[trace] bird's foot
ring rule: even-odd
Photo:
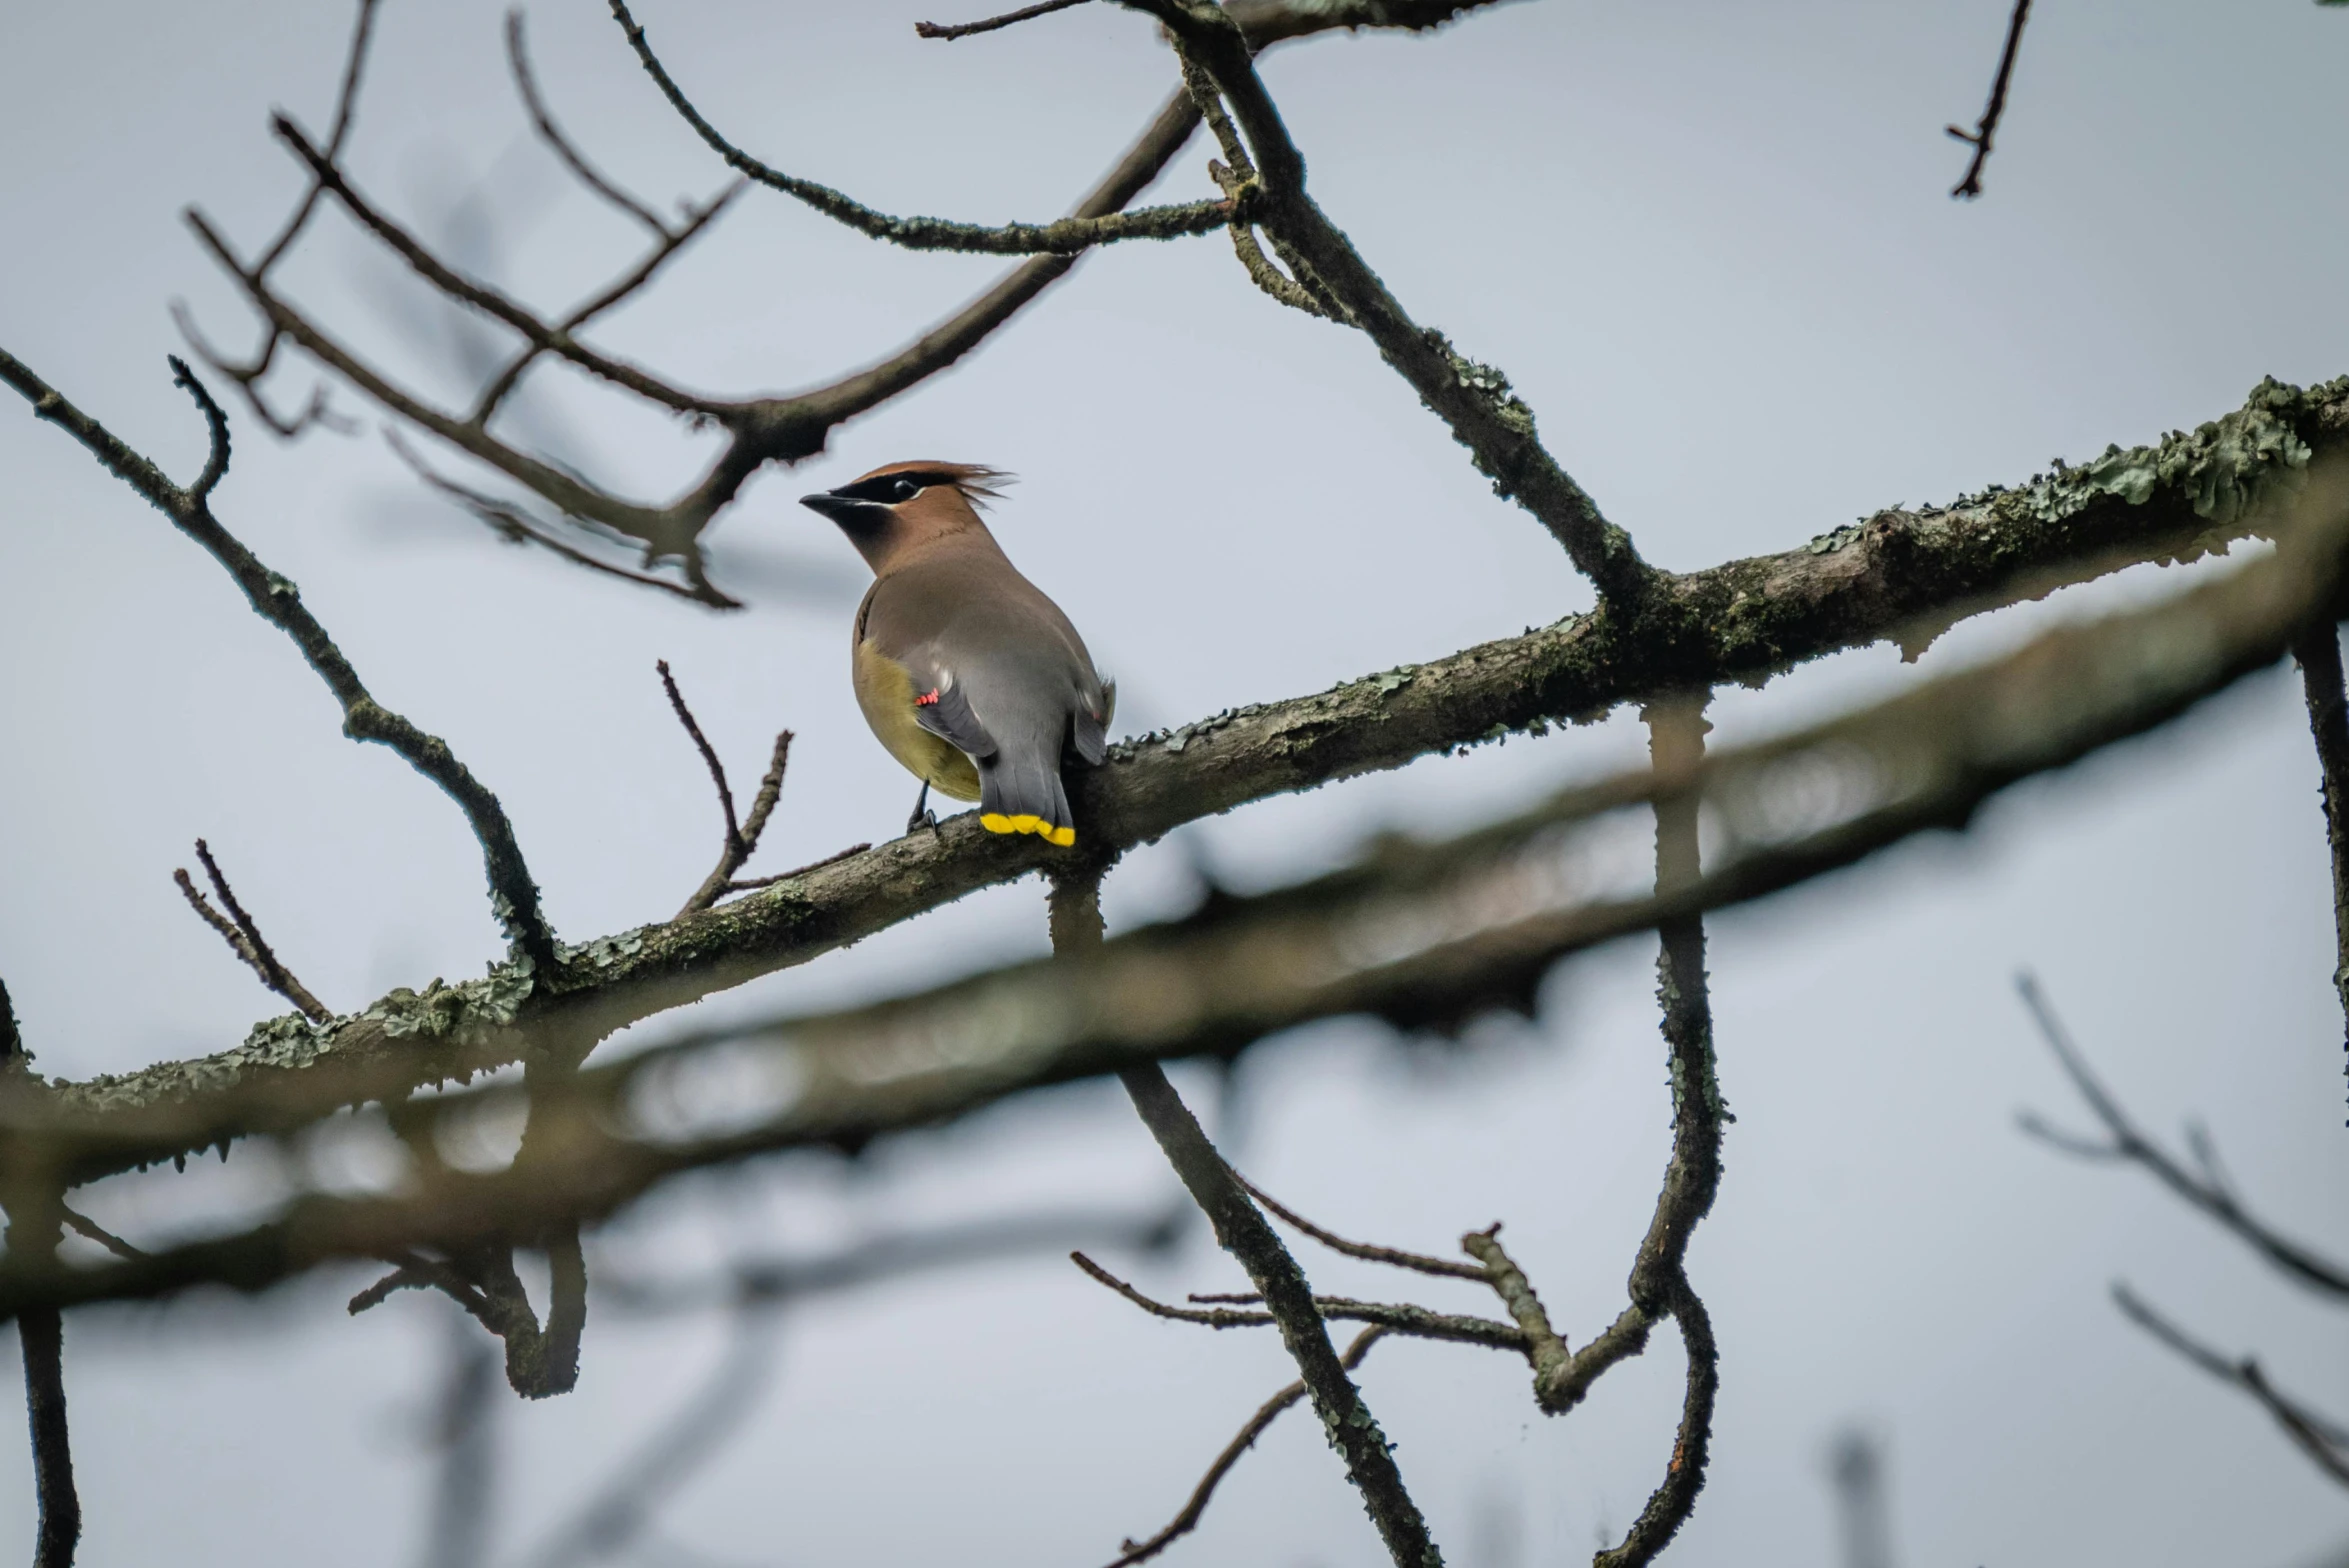
[[[925,778],[915,806],[907,821],[906,832],[910,835],[926,827],[934,834],[938,832],[938,822],[935,813],[927,809],[928,782]]]

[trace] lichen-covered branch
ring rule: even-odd
[[[1937,508],[1885,513],[1785,552],[1678,577],[1632,621],[1607,610],[1304,697],[1229,712],[1114,748],[1109,765],[1075,780],[1100,842],[1117,847],[1150,841],[1184,823],[1283,791],[1303,789],[1699,684],[1759,678],[1808,658],[1888,636],[1922,642],[1961,617],[2137,560],[2187,558],[2273,524],[2262,503],[2289,494],[2330,455],[2349,449],[2349,378],[2304,392],[2265,384],[2244,409],[2193,432]],[[302,1125],[341,1106],[520,1060],[534,1029],[560,1012],[567,1027],[605,1032],[857,940],[973,891],[1041,868],[1045,854],[1002,843],[965,818],[807,871],[704,914],[567,948],[561,997],[537,990],[523,973],[393,994],[325,1029],[277,1019],[228,1052],[64,1088],[61,1104],[118,1128],[113,1154],[87,1151],[87,1175],[205,1148],[222,1139]],[[1758,865],[1713,884],[1724,896],[1754,896]],[[1956,820],[1999,781],[1952,789]],[[2168,716],[2165,686],[2141,722]],[[2113,694],[2079,686],[2093,713]],[[1904,834],[1928,823],[1885,820],[1882,830]]]
[[[1362,1013],[1407,1028],[1449,1025],[1492,1007],[1527,1007],[1551,964],[1594,943],[1756,897],[1838,868],[1917,832],[1962,826],[1992,793],[2151,728],[2281,655],[2317,606],[2335,600],[2349,501],[2341,468],[2329,467],[2303,486],[2275,556],[2171,600],[2049,633],[2007,657],[1790,737],[1716,754],[1678,778],[1648,770],[1565,793],[1501,823],[1436,844],[1385,843],[1354,867],[1271,894],[1220,900],[1186,919],[1121,935],[1087,958],[1022,964],[849,1013],[786,1019],[650,1049],[533,1094],[547,1154],[530,1169],[483,1176],[423,1168],[412,1191],[372,1198],[303,1197],[256,1230],[37,1282],[0,1280],[0,1312],[35,1301],[151,1296],[211,1278],[254,1290],[335,1257],[372,1257],[415,1245],[529,1244],[561,1220],[596,1220],[677,1173],[793,1146],[859,1147],[877,1136],[958,1116],[1021,1090],[1179,1057],[1229,1056],[1272,1033],[1315,1018]],[[376,1099],[419,1070],[414,1060],[342,1056],[335,1034],[292,1020],[236,1066],[239,1086],[157,1099],[149,1079],[110,1104],[106,1085],[62,1086],[36,1107],[10,1107],[6,1152],[77,1180],[315,1113],[321,1092]],[[1720,848],[1697,882],[1673,891],[1620,898],[1577,877],[1574,826],[1671,798],[1695,799],[1720,831]],[[772,1115],[745,1127],[730,1100],[722,1132],[631,1133],[628,1107],[708,1047],[767,1049],[792,1092]],[[363,1020],[428,1060],[449,1065],[531,1036],[526,995],[501,997],[487,983],[399,999]],[[1571,1403],[1587,1377],[1645,1340],[1645,1312],[1678,1299],[1651,1289],[1677,1246],[1667,1225],[1625,1317],[1573,1356],[1543,1406]],[[497,1087],[409,1103],[403,1115],[472,1114]],[[567,953],[568,975],[636,957],[617,944]],[[582,1029],[590,1014],[566,997],[534,1027]],[[273,1068],[267,1052],[291,1040],[310,1047],[304,1068]],[[1810,809],[1789,826],[1783,786],[1805,784]],[[1694,1166],[1674,1212],[1692,1214],[1706,1181]]]
[[[1728,1113],[1718,1084],[1701,916],[1690,912],[1659,921],[1658,994],[1671,1083],[1673,1126],[1672,1150],[1650,1227],[1639,1248],[1627,1283],[1631,1308],[1653,1319],[1669,1314],[1678,1325],[1686,1355],[1684,1405],[1665,1475],[1620,1545],[1595,1556],[1595,1568],[1636,1568],[1654,1560],[1686,1521],[1704,1484],[1713,1408],[1719,1385],[1718,1354],[1707,1310],[1686,1274],[1686,1252],[1696,1226],[1709,1212],[1720,1184],[1722,1138]],[[1700,884],[1698,796],[1680,792],[1655,802],[1656,885],[1659,896]],[[1661,701],[1648,707],[1652,767],[1664,778],[1683,777],[1701,768],[1706,724],[1703,696]]]

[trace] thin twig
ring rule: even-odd
[[[2321,793],[2331,867],[2336,937],[2336,967],[2332,977],[2345,1019],[2345,1050],[2349,1050],[2349,694],[2345,694],[2338,628],[2329,614],[2294,645],[2294,657],[2300,668],[2312,735],[2320,767]]]
[[[1181,1511],[1169,1524],[1143,1542],[1125,1541],[1121,1554],[1107,1568],[1129,1568],[1162,1552],[1170,1543],[1195,1529],[1220,1482],[1278,1416],[1305,1398],[1306,1385],[1301,1380],[1287,1385],[1261,1406],[1213,1461]],[[1339,1359],[1341,1367],[1350,1372],[1358,1368],[1374,1344],[1390,1330],[1374,1324],[1360,1332]]]
[[[1951,193],[1953,198],[1972,200],[1982,195],[1981,175],[1992,149],[1993,139],[2004,111],[2010,82],[2031,0],[2016,0],[1986,110],[1972,133],[1954,124],[1945,128],[1948,135],[1975,148],[1965,175]]]
[[[1234,1177],[1249,1195],[1277,1218],[1325,1246],[1346,1256],[1432,1275],[1484,1281],[1486,1271],[1475,1265],[1376,1245],[1349,1241],[1317,1226],[1276,1201],[1245,1176],[1235,1170]]]
[[[1525,1333],[1508,1323],[1469,1315],[1441,1313],[1406,1303],[1369,1302],[1352,1298],[1318,1295],[1311,1298],[1322,1319],[1372,1323],[1402,1335],[1522,1353],[1529,1349]],[[1153,1316],[1220,1329],[1271,1326],[1277,1321],[1270,1312],[1180,1307],[1154,1299],[1100,1266],[1080,1251],[1071,1251],[1071,1260],[1090,1277]],[[1247,1298],[1262,1301],[1261,1293]]]
[[[694,557],[685,557],[689,582],[682,584],[606,562],[551,534],[509,504],[443,475],[428,465],[395,428],[384,429],[386,444],[430,487],[460,503],[508,543],[538,545],[577,565],[642,586],[650,587],[718,609],[740,609],[742,604],[709,584]]]
[[[2275,1389],[2253,1356],[2230,1360],[2221,1352],[2189,1335],[2134,1294],[2126,1285],[2116,1283],[2111,1289],[2116,1304],[2126,1316],[2187,1361],[2219,1380],[2242,1390],[2263,1406],[2294,1443],[2335,1482],[2349,1487],[2349,1430]]]
[[[193,909],[258,976],[269,989],[291,1001],[311,1022],[326,1022],[334,1014],[282,964],[238,899],[202,838],[195,840],[196,854],[227,913],[225,917],[206,900],[183,867],[174,870],[174,880]]]
[[[729,892],[746,890],[746,885],[735,882],[733,877],[754,853],[782,790],[794,733],[786,729],[777,735],[768,772],[763,777],[748,818],[739,822],[723,765],[686,703],[664,659],[655,665],[673,711],[703,758],[716,790],[724,821],[724,839],[718,863],[677,913],[679,917],[708,909]]]
[[[1230,200],[1203,201],[1067,218],[1041,224],[979,225],[925,217],[902,217],[880,212],[832,188],[783,172],[752,156],[726,138],[692,103],[656,56],[624,0],[609,0],[611,10],[643,67],[676,112],[733,169],[754,181],[789,195],[822,214],[869,236],[910,249],[959,251],[1006,255],[1076,254],[1102,244],[1131,239],[1172,239],[1205,233],[1225,226],[1236,214]]]
[[[526,51],[524,11],[517,6],[507,12],[505,35],[510,70],[523,103],[542,139],[585,186],[665,239],[674,238],[666,222],[650,208],[601,174],[563,133],[541,95]]]
[[[2035,1117],[2022,1120],[2024,1130],[2066,1152],[2125,1159],[2143,1166],[2179,1197],[2219,1223],[2291,1280],[2329,1297],[2349,1299],[2349,1267],[2281,1235],[2243,1207],[2224,1181],[2196,1174],[2141,1129],[2098,1078],[2032,975],[2017,975],[2015,985],[2045,1041],[2078,1092],[2112,1139],[2110,1146],[2082,1146],[2082,1140],[2056,1135]]]
[[[327,150],[330,157],[341,154],[353,122],[359,88],[371,40],[378,0],[359,0],[352,38],[338,92]],[[278,236],[262,251],[253,269],[256,277],[265,276],[301,232],[315,208],[320,189],[313,181]]]
[[[69,1206],[60,1204],[59,1213],[62,1223],[84,1237],[99,1244],[119,1258],[126,1260],[145,1259],[149,1254],[98,1224]]]
[[[1040,2],[1014,11],[972,23],[943,25],[926,21],[916,22],[915,31],[921,38],[950,40],[995,31],[1029,20],[1084,4],[1088,0],[1040,0]]]

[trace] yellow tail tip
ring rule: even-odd
[[[1057,846],[1068,847],[1074,844],[1076,837],[1074,826],[1055,826],[1032,814],[1009,816],[998,813],[985,813],[980,816],[981,827],[990,832],[1000,834],[1034,834]]]

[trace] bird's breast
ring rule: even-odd
[[[853,688],[869,727],[887,750],[913,774],[953,800],[977,800],[982,791],[976,768],[969,758],[943,738],[922,727],[915,717],[915,686],[906,666],[884,653],[869,639],[856,644],[853,665]]]

